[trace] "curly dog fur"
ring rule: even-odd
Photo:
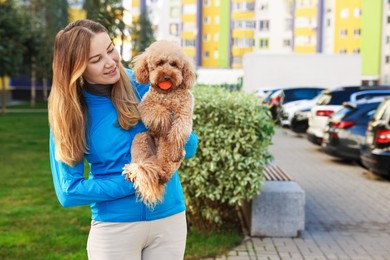
[[[174,172],[179,168],[184,157],[184,145],[192,130],[192,120],[194,100],[190,91],[195,81],[195,67],[192,61],[184,52],[178,44],[168,41],[157,41],[150,46],[141,54],[134,59],[133,66],[134,75],[139,83],[144,84],[151,83],[150,88],[141,101],[138,107],[143,123],[149,128],[147,132],[137,134],[133,142],[131,151],[132,159],[131,163],[125,165],[123,169],[127,179],[133,182],[139,197],[148,207],[154,207],[157,203],[162,201],[165,190],[165,183],[169,181]],[[159,87],[160,82],[169,82],[172,86],[165,90]]]

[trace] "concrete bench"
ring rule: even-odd
[[[304,229],[305,221],[305,194],[303,190],[290,176],[277,166],[267,166],[264,171],[265,178],[265,182],[262,187],[260,195],[256,196],[246,207],[244,216],[249,227],[249,232],[251,236],[268,237],[297,237],[299,231]]]

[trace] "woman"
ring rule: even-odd
[[[138,84],[135,80],[132,71],[124,69],[120,62],[120,57],[104,27],[98,23],[88,20],[79,20],[67,26],[57,34],[54,46],[53,75],[53,84],[49,99],[50,145],[50,160],[55,190],[60,203],[65,207],[84,205],[90,205],[92,213],[92,223],[87,245],[88,259],[183,259],[187,232],[185,214],[185,206],[183,193],[177,171],[167,184],[163,202],[151,210],[138,200],[132,182],[126,181],[122,173],[123,166],[131,160],[130,152],[132,141],[137,133],[147,130],[141,121],[136,105],[150,86]],[[194,156],[197,144],[197,136],[192,133],[185,147],[187,158]],[[84,179],[84,159],[89,163],[90,171],[88,179]]]

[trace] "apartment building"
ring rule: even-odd
[[[293,34],[293,51],[297,53],[313,53],[322,52],[322,28],[324,0],[295,0],[293,4],[293,15],[294,19]]]
[[[256,26],[255,35],[255,51],[265,53],[292,53],[293,19],[292,12],[293,4],[293,0],[257,0],[255,10],[255,22]]]
[[[361,51],[361,42],[362,20],[362,0],[346,0],[342,1],[332,0],[326,0],[324,4],[323,34],[322,43],[324,53],[355,54],[359,54]]]
[[[242,0],[232,0],[231,7],[231,22],[232,26],[231,30],[232,48],[232,55],[231,68],[242,68],[242,59],[245,53],[253,52],[255,48],[255,30],[256,26],[255,19],[255,0],[250,0],[246,1]]]

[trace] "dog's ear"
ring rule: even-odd
[[[133,64],[133,69],[134,75],[138,83],[143,84],[147,84],[149,81],[149,71],[147,61],[147,55],[144,53],[143,53],[139,55],[135,56],[132,62]]]
[[[184,66],[182,70],[183,76],[184,86],[182,86],[186,89],[188,89],[192,88],[195,82],[195,66],[194,62],[189,56],[185,57]]]

